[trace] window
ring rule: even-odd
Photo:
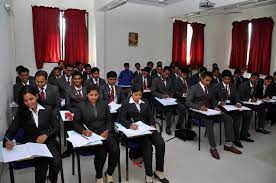
[[[191,24],[188,24],[187,27],[187,52],[186,57],[187,65],[188,65],[190,64],[191,56],[190,54],[191,44],[192,39],[193,31]]]
[[[249,23],[248,26],[248,44],[247,55],[246,66],[248,66],[249,61],[249,57],[250,49],[251,41],[252,27],[252,23]]]
[[[64,11],[61,11],[60,14],[60,41],[61,45],[60,43],[61,51],[61,60],[64,60],[65,56],[65,36],[66,22],[64,16]]]

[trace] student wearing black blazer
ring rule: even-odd
[[[18,71],[19,77],[20,82],[19,82],[15,84],[14,84],[13,88],[13,92],[14,100],[17,104],[18,102],[19,94],[23,87],[27,85],[30,85],[35,86],[35,82],[34,78],[29,76],[29,69],[25,68],[22,68]]]
[[[96,85],[101,87],[102,86],[106,84],[106,81],[102,78],[100,76],[100,72],[99,68],[95,67],[91,69],[92,77],[91,77],[88,79],[86,79],[83,85],[86,86],[90,85],[91,84]]]
[[[14,143],[11,141],[7,141],[6,139],[12,140],[16,135],[19,129],[24,129],[24,142],[31,142],[43,144],[46,144],[50,151],[53,156],[53,158],[38,157],[34,158],[35,172],[35,183],[45,183],[46,179],[48,179],[53,183],[57,183],[57,177],[62,165],[61,160],[60,154],[58,149],[59,147],[56,140],[56,136],[60,129],[59,124],[55,115],[53,115],[52,111],[44,108],[38,103],[39,98],[38,93],[35,87],[31,86],[24,86],[19,95],[19,108],[16,114],[14,119],[6,132],[4,141],[4,145],[7,149],[11,149],[14,147]],[[47,178],[46,176],[48,169],[49,165],[49,175]]]
[[[62,75],[61,73],[61,69],[58,67],[54,67],[52,71],[53,74],[51,75],[49,75],[48,82],[49,84],[54,85],[58,87],[57,79],[58,81],[59,77],[60,79]]]
[[[109,154],[108,159],[108,167],[106,173],[105,171],[105,176],[108,183],[113,183],[113,179],[112,176],[115,169],[119,161],[120,153],[119,144],[114,133],[113,128],[113,123],[111,119],[111,115],[107,103],[100,99],[99,98],[99,90],[98,86],[94,85],[87,86],[87,100],[86,100],[78,105],[78,111],[75,113],[74,118],[73,127],[75,131],[82,134],[86,136],[90,136],[94,133],[100,135],[104,138],[103,145],[93,148],[95,151],[95,159],[94,161],[96,172],[97,183],[103,183],[103,179],[102,172],[106,159],[107,153]],[[88,128],[86,130],[85,126]]]
[[[58,88],[55,86],[48,84],[47,78],[48,76],[47,72],[42,70],[40,70],[36,72],[35,76],[36,86],[39,92],[39,96],[41,104],[44,108],[51,110],[57,116],[58,116],[61,106]]]
[[[65,97],[65,95],[68,89],[72,84],[72,77],[73,69],[74,69],[72,65],[71,64],[67,64],[64,71],[64,75],[57,79],[57,85],[59,89],[60,95],[60,97],[64,99]]]
[[[152,177],[153,175],[161,182],[166,183],[170,182],[164,177],[164,165],[165,147],[165,143],[161,135],[157,131],[153,131],[152,135],[142,137],[137,140],[142,141],[143,147],[143,156],[146,174],[146,183],[150,183],[153,182]],[[149,104],[141,100],[142,96],[142,89],[138,86],[133,86],[132,89],[132,93],[130,98],[123,103],[121,110],[120,120],[121,124],[127,128],[135,130],[139,127],[133,122],[141,121],[148,125],[155,127],[155,121],[152,113],[150,109]],[[152,145],[154,145],[156,150],[156,170],[153,174],[152,170],[152,153],[153,149]]]

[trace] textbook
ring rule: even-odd
[[[221,113],[221,111],[213,110],[214,109],[209,109],[206,111],[199,110],[191,108],[189,109],[195,112],[203,114],[207,116],[211,116],[220,115]]]
[[[163,99],[155,97],[155,99],[159,102],[164,106],[177,105],[177,104],[176,100],[178,99],[172,98],[165,98]]]
[[[5,162],[3,163],[17,161],[22,160],[29,159],[37,157],[48,157],[52,158],[53,157],[46,144],[42,144],[34,143],[29,142],[29,143],[17,145],[14,146],[13,149],[9,150],[5,148],[2,149],[3,160]]]
[[[68,136],[67,140],[72,143],[73,147],[77,147],[90,146],[101,145],[102,143],[103,145],[102,140],[106,140],[104,138],[99,135],[95,133],[91,133],[93,134],[89,137],[87,137],[74,131],[68,131],[67,133],[69,137]]]
[[[240,111],[251,110],[250,108],[243,106],[242,106],[239,108],[233,105],[224,105],[223,108],[227,111],[235,111],[236,110]]]

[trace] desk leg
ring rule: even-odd
[[[75,175],[75,150],[73,150],[72,153],[72,175]]]
[[[128,168],[129,165],[128,160],[129,156],[128,158],[128,152],[129,148],[127,147],[128,145],[126,147],[126,181],[130,180],[129,179],[129,166]]]
[[[80,160],[80,156],[78,150],[76,150],[77,161],[78,171],[78,177],[79,183],[81,183],[81,173]]]
[[[255,110],[255,120],[254,118],[255,124],[255,131],[257,131],[257,112]]]
[[[118,173],[119,179],[119,183],[121,183],[121,170],[120,157],[119,160],[117,167],[118,165]]]
[[[164,124],[163,120],[163,116],[164,112],[163,113],[164,110],[162,106],[161,112],[160,116],[161,114],[161,127],[160,131],[161,135],[163,131],[163,122]]]
[[[13,167],[12,163],[9,163],[9,167],[10,179],[11,183],[15,183],[14,176]]]
[[[64,124],[64,144],[65,148],[67,144],[66,141],[66,136],[67,138],[66,131],[67,131],[66,127],[67,129],[66,122],[62,123]]]
[[[60,170],[61,176],[61,182],[64,183],[64,178],[63,165],[63,161],[61,159],[61,172]]]

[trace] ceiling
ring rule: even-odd
[[[133,3],[147,5],[161,7],[167,6],[169,5],[183,1],[185,0],[128,0],[128,2]]]

